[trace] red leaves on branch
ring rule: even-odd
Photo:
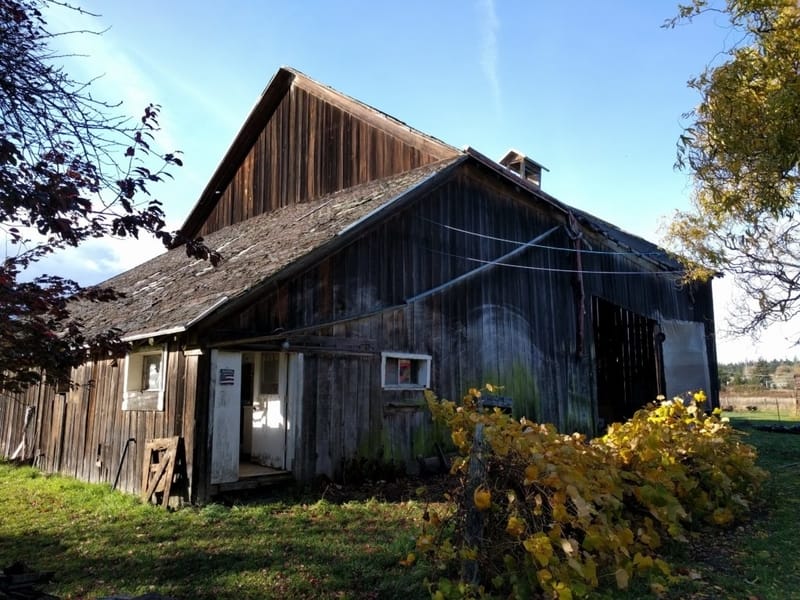
[[[50,275],[26,281],[24,269],[52,252],[99,237],[137,237],[143,233],[155,236],[168,248],[184,243],[189,256],[208,259],[216,266],[221,257],[198,240],[186,240],[179,233],[165,230],[165,214],[160,201],[151,197],[150,185],[172,177],[168,169],[183,165],[176,152],[156,155],[152,148],[158,127],[159,106],[148,104],[137,121],[114,113],[118,104],[103,102],[88,93],[88,83],[75,80],[53,61],[52,38],[40,11],[48,0],[0,0],[0,168],[0,228],[11,247],[0,264],[0,389],[15,391],[40,380],[43,372],[62,381],[68,380],[70,369],[95,354],[106,356],[124,353],[127,346],[118,339],[119,332],[112,330],[98,336],[85,336],[83,325],[70,314],[70,303],[75,300],[106,302],[119,297],[111,289],[85,288],[70,279]]]

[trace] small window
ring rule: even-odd
[[[125,365],[125,376],[123,398],[123,410],[163,410],[164,388],[164,373],[166,362],[166,354],[164,347],[129,353]]]
[[[382,387],[388,389],[419,389],[428,388],[430,384],[431,356],[426,355],[390,352],[382,352]]]
[[[279,355],[272,353],[261,353],[261,363],[259,387],[259,394],[264,395],[277,395],[279,384]]]

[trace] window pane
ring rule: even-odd
[[[426,355],[418,355],[399,353],[382,352],[383,371],[382,376],[382,385],[386,388],[417,389],[429,386],[429,380],[431,357]]]
[[[160,370],[161,366],[161,355],[157,355],[147,355],[143,357],[142,372],[142,391],[153,390],[161,390],[161,384]]]
[[[397,383],[402,385],[412,383],[412,361],[409,359],[400,359],[396,362],[398,363],[397,376]]]
[[[275,354],[261,354],[261,364],[259,390],[259,394],[269,394],[273,395],[278,394],[278,376],[279,356]]]
[[[385,361],[385,369],[384,380],[386,385],[394,385],[398,384],[398,360],[394,358],[387,357]]]

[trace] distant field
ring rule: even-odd
[[[732,392],[720,392],[720,405],[723,409],[732,408],[734,413],[746,413],[750,414],[763,413],[772,413],[776,419],[779,414],[781,419],[798,415],[798,403],[793,390],[767,390],[757,394],[744,394]],[[748,407],[755,407],[756,411],[748,410]]]
[[[723,417],[727,416],[731,421],[734,426],[738,427],[761,424],[783,424],[787,425],[800,424],[800,415],[797,415],[792,412],[779,411],[773,410],[767,410],[752,412],[743,412],[723,413]]]

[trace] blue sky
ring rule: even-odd
[[[689,201],[690,180],[674,170],[675,144],[685,122],[682,117],[699,99],[685,84],[732,41],[723,21],[712,16],[671,30],[660,26],[676,12],[673,0],[635,0],[554,2],[538,0],[409,1],[394,3],[342,0],[337,2],[232,0],[228,2],[138,0],[134,2],[84,0],[80,6],[101,16],[96,18],[57,11],[49,16],[53,28],[110,29],[101,36],[81,35],[64,38],[68,51],[88,55],[70,62],[70,70],[81,77],[104,75],[95,85],[98,94],[122,101],[124,111],[137,116],[149,101],[162,104],[163,150],[182,149],[186,163],[173,181],[154,190],[165,206],[171,226],[180,225],[260,94],[278,67],[285,64],[459,148],[468,145],[497,160],[510,148],[519,149],[547,167],[542,188],[565,202],[588,211],[634,233],[658,242],[663,221]],[[134,245],[99,242],[71,254],[58,256],[43,268],[78,278],[82,283],[96,283],[155,254],[159,245],[147,241]],[[756,345],[750,340],[718,340],[720,361],[795,356],[782,331],[771,331]],[[731,294],[728,280],[715,284],[718,329],[724,330]]]

